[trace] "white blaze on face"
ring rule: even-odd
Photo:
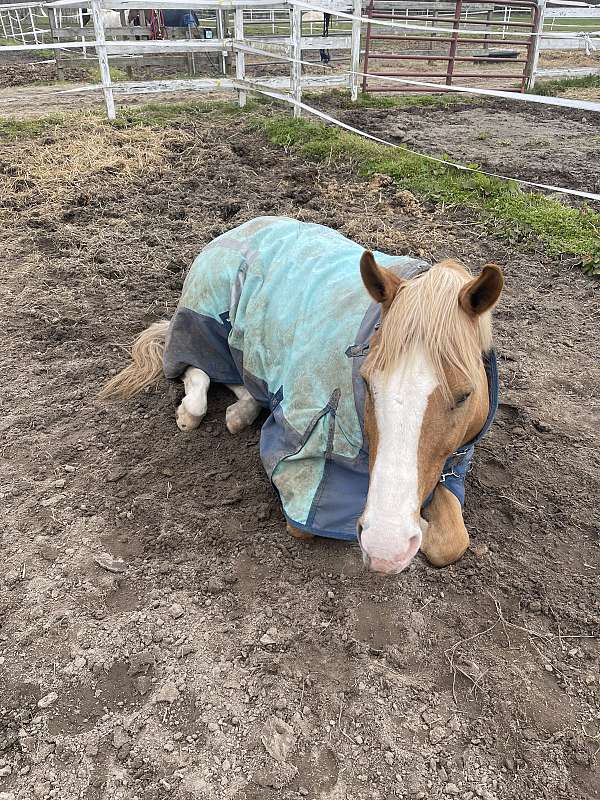
[[[366,560],[375,571],[393,573],[398,572],[407,567],[421,545],[420,506],[418,479],[418,453],[421,430],[429,399],[439,382],[424,351],[417,349],[412,356],[403,359],[395,370],[387,376],[380,374],[374,376],[370,385],[378,433],[377,455],[371,472],[367,501],[362,520],[361,544]]]

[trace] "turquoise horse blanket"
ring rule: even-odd
[[[179,379],[190,365],[203,370],[213,382],[244,384],[254,398],[271,412],[261,430],[260,453],[264,468],[279,496],[285,516],[296,527],[318,535],[342,539],[356,539],[356,523],[365,506],[369,482],[368,451],[363,422],[365,386],[359,370],[380,317],[380,306],[372,301],[361,281],[359,265],[364,248],[329,228],[282,217],[260,217],[219,236],[199,253],[186,277],[180,301],[169,328],[164,355],[164,371],[167,379]],[[464,502],[464,477],[472,460],[473,442],[449,458],[440,480]],[[376,261],[408,280],[431,267],[424,260],[375,252]],[[490,390],[490,417],[479,437],[489,428],[497,405],[497,378],[493,353],[486,360]]]

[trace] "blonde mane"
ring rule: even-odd
[[[466,268],[456,262],[446,261],[435,265],[422,275],[403,284],[382,321],[378,344],[365,366],[367,370],[388,372],[396,366],[403,355],[414,351],[417,346],[424,347],[445,395],[450,395],[447,373],[448,368],[456,370],[468,381],[477,382],[481,375],[481,354],[490,350],[492,343],[491,313],[484,313],[474,321],[459,305],[458,298],[460,290],[472,277]]]

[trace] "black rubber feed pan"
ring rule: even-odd
[[[510,60],[517,59],[519,54],[518,50],[497,50],[493,51],[492,50],[473,54],[477,61],[486,61],[492,58],[496,59],[499,58]]]

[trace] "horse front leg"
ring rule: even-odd
[[[210,384],[210,380],[207,374],[198,368],[188,367],[184,373],[183,380],[185,391],[185,395],[176,412],[176,423],[180,430],[186,432],[197,428],[200,424],[207,411],[207,395]]]
[[[431,501],[424,513],[425,519],[422,525],[423,535],[421,550],[431,564],[437,567],[443,567],[460,559],[469,546],[469,535],[464,524],[461,505],[457,497],[440,483],[435,490]]]
[[[299,540],[305,541],[309,541],[315,538],[315,535],[309,532],[299,529],[295,527],[288,522],[286,526],[288,532],[295,538]]]
[[[253,423],[258,416],[261,410],[261,405],[257,402],[243,385],[228,385],[228,387],[236,396],[238,400],[226,409],[226,426],[230,433],[235,434],[239,433]]]

